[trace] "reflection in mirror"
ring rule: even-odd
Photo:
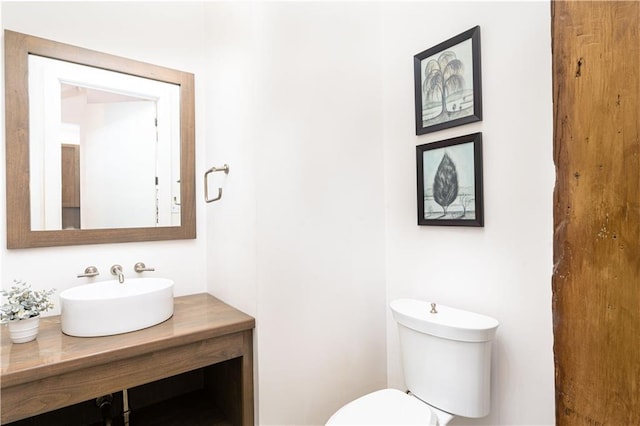
[[[195,238],[195,197],[194,78],[192,74],[5,30],[5,113],[6,137],[7,248],[17,248]]]
[[[31,230],[127,228],[180,225],[179,86],[29,54],[30,153]]]

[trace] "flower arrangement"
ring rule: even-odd
[[[8,299],[0,308],[0,323],[5,323],[15,320],[23,320],[40,315],[40,313],[53,308],[53,304],[50,300],[50,296],[55,293],[55,289],[38,291],[32,289],[26,282],[14,280],[14,284],[10,290],[0,290],[0,294]]]

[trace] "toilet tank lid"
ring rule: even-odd
[[[424,301],[412,299],[398,299],[391,302],[390,306],[394,317],[397,322],[407,327],[423,333],[447,339],[471,342],[483,342],[493,340],[499,323],[496,319],[484,315],[453,308],[444,305],[436,304],[436,313],[431,313],[431,303]]]
[[[437,417],[429,406],[415,397],[396,389],[383,389],[363,396],[347,404],[337,411],[328,421],[327,425],[414,425],[437,425]]]

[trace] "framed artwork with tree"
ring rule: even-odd
[[[423,134],[468,123],[482,120],[481,70],[480,49],[480,27],[476,26],[414,56],[415,123],[417,135]]]
[[[417,146],[416,151],[417,179],[417,201],[418,225],[470,226],[475,227],[484,227],[483,194],[482,141],[482,133],[475,133],[467,135]]]

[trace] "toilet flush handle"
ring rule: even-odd
[[[438,313],[436,309],[436,303],[431,303],[431,308],[430,313],[434,314]]]

